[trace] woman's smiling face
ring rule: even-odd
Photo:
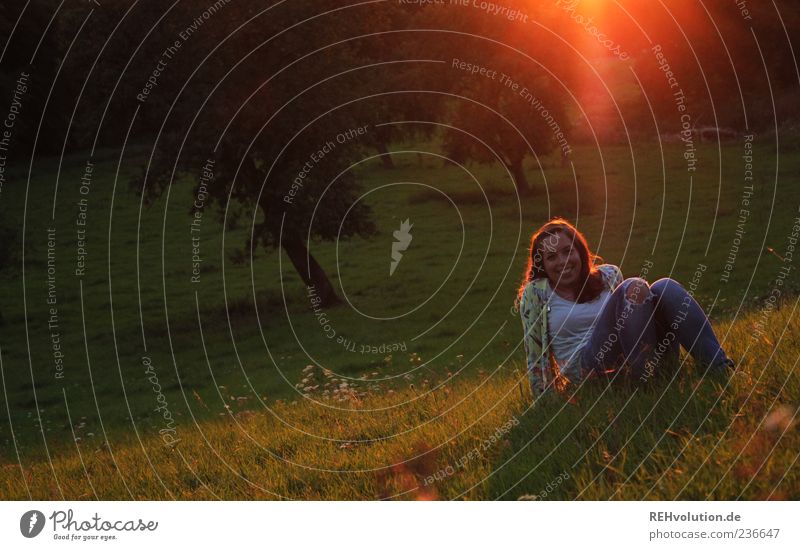
[[[542,240],[542,265],[546,275],[554,288],[567,289],[574,289],[578,285],[582,264],[577,247],[573,245],[572,239],[566,232],[560,231],[554,235],[549,235]]]

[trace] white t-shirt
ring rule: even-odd
[[[561,372],[567,370],[569,364],[573,359],[577,360],[579,350],[583,348],[588,341],[589,336],[603,307],[612,293],[606,287],[599,296],[590,302],[578,303],[562,298],[554,290],[549,300],[548,327],[552,351]],[[553,288],[548,280],[548,286],[552,292]]]

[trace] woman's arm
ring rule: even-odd
[[[529,284],[525,289],[520,301],[520,312],[523,328],[523,338],[527,361],[527,371],[533,395],[536,399],[547,390],[547,381],[542,366],[542,347],[540,321],[542,313],[542,304],[533,290],[533,285]]]
[[[602,269],[606,274],[607,279],[611,282],[611,288],[614,289],[623,282],[624,278],[621,269],[617,266],[613,264],[603,264],[599,266],[598,265],[598,269]]]

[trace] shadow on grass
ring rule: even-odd
[[[640,475],[653,476],[673,462],[679,464],[683,447],[687,441],[716,433],[729,424],[734,414],[729,393],[724,392],[725,378],[702,376],[688,360],[681,365],[671,364],[646,385],[638,387],[623,370],[607,379],[588,380],[580,387],[547,397],[526,411],[509,437],[511,448],[492,468],[493,474],[489,479],[488,495],[493,499],[558,500],[614,498],[622,484],[641,482]]]

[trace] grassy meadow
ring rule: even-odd
[[[202,278],[192,283],[191,206],[193,181],[186,175],[155,203],[143,205],[128,183],[147,157],[139,150],[97,152],[88,195],[79,192],[87,155],[37,161],[28,188],[22,171],[3,189],[0,216],[25,229],[24,274],[17,265],[0,272],[2,398],[0,496],[5,499],[366,499],[387,498],[422,499],[735,499],[800,498],[799,433],[793,422],[800,399],[797,293],[800,283],[795,268],[776,286],[800,202],[800,155],[796,150],[776,151],[755,145],[756,178],[734,262],[729,260],[743,204],[743,146],[700,145],[698,170],[689,177],[679,144],[638,143],[633,146],[576,147],[573,169],[551,156],[527,167],[534,196],[517,198],[506,173],[496,165],[445,166],[439,156],[397,152],[394,171],[366,163],[357,169],[379,233],[368,239],[312,243],[311,249],[346,303],[316,316],[304,286],[283,252],[256,249],[252,262],[232,262],[249,234],[249,223],[225,229],[216,211],[204,212],[201,231]],[[588,384],[530,407],[519,316],[511,309],[524,266],[530,232],[555,214],[575,221],[597,253],[629,275],[696,281],[695,294],[739,369],[731,379],[707,379],[686,356],[646,389],[634,391],[622,380]],[[392,234],[406,218],[413,224],[413,240],[393,275],[389,276]],[[86,271],[76,277],[76,221],[81,197],[87,198]],[[48,303],[48,229],[56,241],[55,305]],[[53,331],[63,351],[63,371],[53,364]],[[51,306],[57,309],[57,330],[52,329]]]

